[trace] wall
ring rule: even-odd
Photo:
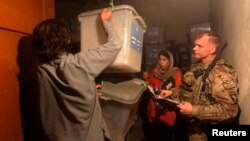
[[[0,3],[0,51],[0,80],[0,105],[1,109],[0,112],[0,141],[24,141],[22,126],[20,108],[20,94],[19,81],[18,77],[20,70],[18,63],[17,57],[20,49],[19,42],[21,38],[25,36],[30,35],[35,25],[42,20],[54,16],[54,0],[24,0],[21,2],[18,0],[1,0]],[[21,46],[24,48],[27,46]],[[26,56],[30,56],[27,53]]]
[[[208,21],[209,0],[153,0],[155,1],[149,0],[138,0],[134,1],[128,0],[122,0],[122,2],[121,3],[134,5],[133,6],[137,11],[143,18],[148,25],[152,23],[162,23],[166,25],[167,27],[167,34],[166,36],[167,40],[175,40],[178,42],[187,42],[186,34],[189,32],[189,25]]]
[[[187,42],[186,34],[189,32],[188,28],[190,24],[205,22],[209,21],[208,20],[209,0],[114,0],[114,5],[127,4],[132,5],[136,10],[141,17],[145,20],[146,24],[159,23],[167,25],[167,34],[166,36],[167,40],[177,40],[177,42]],[[68,1],[56,2],[56,16],[61,17],[75,17],[80,13],[86,11],[103,8],[108,6],[109,0],[105,1],[102,0],[88,1],[80,3],[79,2],[67,0]]]
[[[242,124],[250,124],[250,113],[249,108],[250,98],[249,94],[250,88],[250,69],[249,71],[250,65],[249,61],[250,59],[250,50],[249,46],[250,42],[250,25],[249,27],[250,19],[250,0],[240,0],[236,2],[235,0],[211,0],[210,6],[211,8],[211,13],[210,18],[214,25],[216,31],[221,35],[223,39],[228,41],[228,45],[227,49],[223,53],[226,60],[235,67],[238,73],[239,77],[239,82],[240,90],[239,101],[241,109],[240,122]]]

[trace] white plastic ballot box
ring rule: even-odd
[[[122,41],[122,49],[113,63],[104,70],[104,72],[121,73],[127,73],[140,72],[141,70],[142,51],[143,45],[143,36],[146,30],[146,25],[144,21],[137,13],[133,7],[129,5],[118,5],[120,6],[115,6],[112,12],[112,17],[111,22],[117,32],[119,36]],[[87,50],[94,47],[107,42],[107,35],[106,35],[101,22],[100,15],[101,9],[82,13],[78,16],[80,22],[81,34],[81,50]]]
[[[98,91],[104,95],[100,97],[100,102],[102,109],[104,119],[106,122],[108,127],[111,134],[111,141],[125,141],[127,136],[131,135],[129,133],[130,130],[134,125],[137,119],[137,110],[140,99],[141,96],[146,89],[146,87],[142,84],[146,83],[143,80],[136,78],[130,80],[117,83],[113,83],[105,81],[103,83],[102,88]]]

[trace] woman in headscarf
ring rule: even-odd
[[[156,94],[160,94],[161,89],[162,90],[170,90],[174,91],[175,89],[181,85],[181,79],[182,75],[181,70],[176,67],[173,67],[174,60],[173,59],[173,55],[168,51],[160,51],[158,55],[157,65],[156,66],[150,73],[146,72],[143,73],[143,78],[147,81],[147,85],[152,87],[154,91]],[[152,138],[148,140],[154,140],[159,141],[164,140],[164,141],[173,139],[173,127],[176,120],[176,113],[175,109],[170,106],[164,106],[159,103],[156,100],[155,102],[153,97],[149,100],[148,109],[148,114],[150,125],[150,138]]]

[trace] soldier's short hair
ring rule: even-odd
[[[221,43],[221,39],[219,35],[213,31],[203,31],[201,32],[197,35],[195,39],[198,39],[204,36],[205,35],[209,36],[209,41],[215,44],[215,45],[218,51],[218,47],[219,48]]]

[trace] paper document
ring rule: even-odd
[[[167,103],[178,104],[181,102],[177,99],[167,98],[165,98],[156,94],[155,93],[155,92],[152,86],[148,86],[149,91],[150,89],[151,94],[155,101],[160,102]]]

